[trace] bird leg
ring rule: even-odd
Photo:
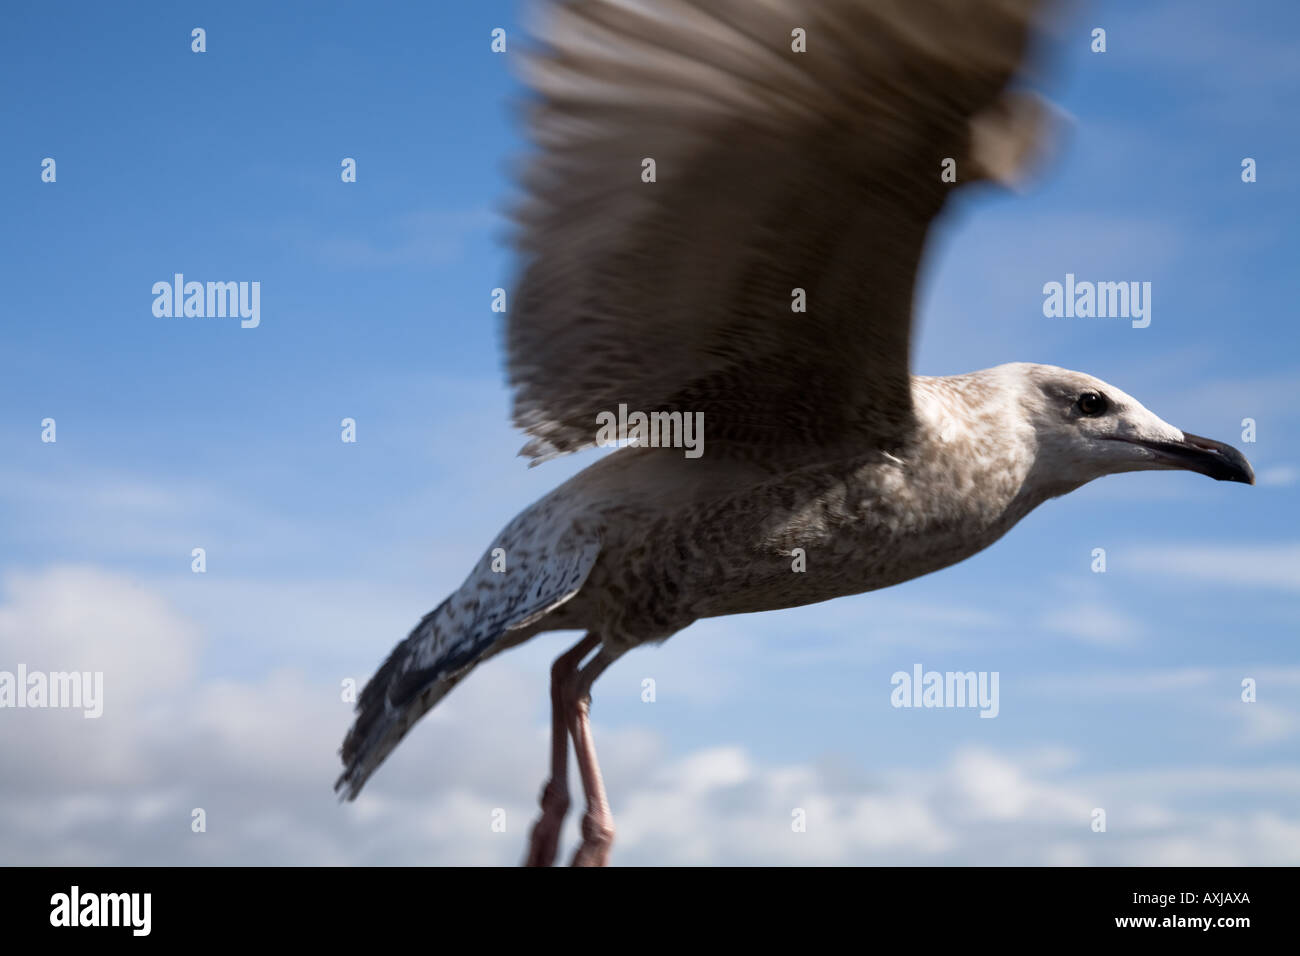
[[[571,708],[571,695],[582,659],[599,644],[599,637],[588,635],[571,649],[556,659],[551,670],[552,735],[551,744],[551,775],[540,796],[541,813],[532,830],[525,865],[543,867],[552,865],[557,852],[563,821],[570,804],[567,783],[568,755],[568,713]]]
[[[621,653],[603,649],[580,671],[574,685],[574,696],[571,702],[569,730],[573,739],[586,802],[586,810],[582,823],[582,843],[572,861],[572,866],[607,866],[615,831],[598,764],[590,722],[590,689],[595,680]]]

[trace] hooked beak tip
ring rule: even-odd
[[[1219,481],[1228,481],[1255,485],[1255,475],[1251,464],[1242,452],[1228,444],[1189,433],[1184,432],[1182,442],[1173,441],[1146,443],[1152,450],[1174,462],[1177,466],[1200,473]]]

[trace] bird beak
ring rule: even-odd
[[[1221,442],[1184,432],[1182,441],[1135,439],[1134,443],[1149,449],[1160,459],[1167,462],[1173,467],[1193,471],[1221,481],[1232,481],[1254,485],[1255,481],[1253,469],[1244,455],[1234,447]]]

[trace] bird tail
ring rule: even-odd
[[[368,779],[417,721],[443,698],[487,653],[500,635],[496,632],[455,634],[451,626],[450,597],[428,614],[393,651],[363,689],[357,705],[357,715],[340,751],[345,769],[333,786],[341,799],[354,800]],[[469,640],[447,640],[449,633]]]
[[[361,692],[356,717],[340,751],[345,769],[333,787],[341,799],[354,800],[368,779],[415,724],[486,656],[521,642],[543,628],[542,619],[577,594],[601,551],[598,537],[591,534],[551,534],[547,525],[526,525],[525,529],[540,535],[545,544],[545,561],[530,564],[526,559],[511,574],[497,573],[490,551],[460,589],[422,619],[404,641],[400,642]],[[512,553],[526,556],[540,547],[512,525],[503,535]]]

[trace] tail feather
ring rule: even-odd
[[[364,688],[357,703],[356,718],[340,750],[345,768],[333,787],[342,800],[355,800],[366,782],[417,721],[436,704],[486,656],[532,634],[538,621],[577,593],[600,552],[598,541],[586,538],[561,540],[540,562],[521,561],[521,570],[508,575],[482,571],[427,615],[393,651]],[[530,556],[519,546],[516,554],[522,558]]]
[[[333,787],[342,799],[354,800],[370,776],[398,744],[414,724],[459,682],[490,648],[498,635],[489,634],[438,659],[430,666],[420,666],[440,622],[447,613],[450,598],[425,615],[404,641],[397,645],[384,663],[364,687],[357,704],[357,715],[340,751],[345,768]]]

